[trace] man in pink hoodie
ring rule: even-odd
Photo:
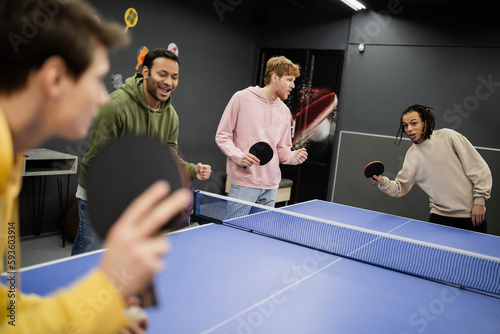
[[[227,157],[227,170],[228,180],[231,184],[229,197],[235,198],[264,205],[274,206],[278,188],[281,178],[280,163],[294,165],[303,163],[307,158],[307,151],[303,148],[292,152],[290,109],[284,103],[295,86],[294,81],[300,74],[300,68],[284,56],[270,58],[266,65],[265,80],[265,87],[249,87],[235,93],[229,102],[223,114],[217,130],[216,143]],[[273,156],[269,163],[262,165],[257,157],[249,152],[251,146],[258,142],[266,142],[273,148]]]

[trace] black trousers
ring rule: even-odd
[[[473,226],[471,218],[460,218],[448,217],[435,214],[430,214],[429,222],[443,225],[458,228],[464,229],[477,232],[487,233],[487,224],[486,219],[478,226]]]

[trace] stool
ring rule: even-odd
[[[291,194],[291,190],[293,185],[293,181],[289,179],[283,178],[282,178],[279,185],[277,193],[276,202],[275,200],[276,203],[285,202],[285,205],[287,205],[289,200],[290,200]],[[230,182],[226,181],[225,192],[227,195],[229,192],[231,184]]]

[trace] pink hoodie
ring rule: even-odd
[[[292,145],[291,136],[291,116],[289,108],[278,98],[273,101],[269,101],[258,85],[236,92],[228,103],[220,121],[215,139],[219,147],[227,157],[227,168],[228,181],[234,184],[247,187],[261,189],[277,189],[281,179],[281,172],[278,163],[296,165],[297,152],[291,150]],[[254,165],[245,169],[239,166],[242,158],[249,150],[252,145],[261,141],[267,142],[274,149],[274,155],[271,161],[264,166]]]

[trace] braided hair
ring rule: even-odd
[[[400,126],[394,142],[395,144],[399,137],[398,147],[402,139],[403,134],[405,132],[402,119],[404,115],[410,112],[414,111],[418,113],[420,117],[424,124],[423,133],[424,133],[423,140],[429,139],[434,130],[435,124],[435,117],[432,112],[431,112],[434,108],[418,104],[414,104],[405,109],[401,116],[400,122]]]

